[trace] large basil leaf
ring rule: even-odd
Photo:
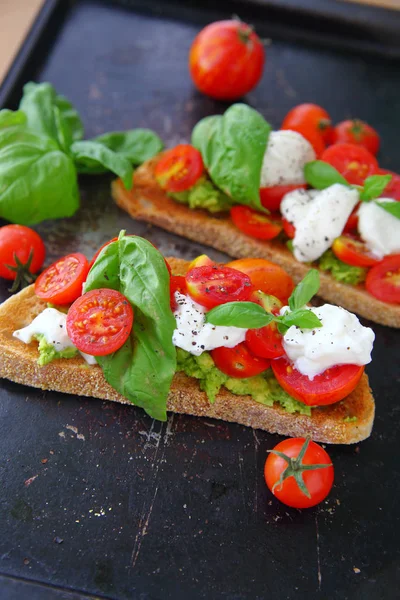
[[[197,124],[192,133],[192,143],[201,153],[212,181],[237,203],[248,205],[259,210],[264,210],[260,202],[259,190],[262,164],[270,131],[270,127],[260,113],[244,104],[234,104],[221,116],[206,117]]]
[[[103,145],[95,141],[77,141],[72,144],[70,148],[70,152],[75,161],[77,168],[80,173],[97,173],[105,171],[111,171],[121,178],[126,188],[131,190],[132,184],[133,170],[130,162],[123,156],[114,152]]]
[[[60,151],[57,143],[48,137],[37,135],[21,126],[0,129],[0,217],[12,222],[27,225],[31,225],[46,219],[51,219],[72,216],[79,206],[79,199],[76,173],[74,165],[70,158],[64,153]]]
[[[136,236],[129,237],[122,235],[119,240],[108,245],[100,254],[89,274],[84,288],[85,292],[103,287],[115,288],[127,297],[134,309],[134,323],[131,336],[122,347],[111,355],[97,358],[106,379],[111,386],[133,403],[143,408],[153,418],[166,421],[166,403],[172,379],[176,369],[176,351],[172,341],[172,336],[176,323],[170,308],[169,291],[169,276],[163,257],[148,241]]]
[[[21,111],[14,111],[6,109],[2,109],[0,112],[0,129],[13,126],[22,125],[26,123],[26,115]]]
[[[97,136],[94,140],[127,159],[136,167],[159,153],[163,148],[164,144],[158,135],[151,130],[138,128],[138,129],[129,130],[124,132],[112,132]]]

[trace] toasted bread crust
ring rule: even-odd
[[[226,420],[288,436],[302,436],[308,434],[315,440],[327,443],[349,444],[358,442],[369,436],[372,428],[375,406],[365,373],[356,389],[343,401],[327,407],[312,409],[312,417],[285,412],[279,405],[268,407],[256,402],[250,396],[236,396],[223,387],[214,404],[210,404],[205,393],[201,391],[196,380],[180,372],[174,376],[168,400],[167,410],[175,412]],[[80,357],[56,360],[42,367],[37,364],[38,353],[36,341],[27,346],[12,336],[14,330],[27,326],[47,305],[35,296],[34,287],[30,286],[0,305],[0,377],[38,388],[126,403],[131,403],[119,394],[106,382],[99,366],[89,367]],[[185,274],[188,264],[185,260],[170,258],[169,262],[174,274]],[[346,417],[357,417],[355,422],[345,422]]]
[[[239,231],[232,222],[229,216],[212,216],[206,211],[189,209],[186,205],[180,204],[168,197],[158,185],[154,177],[154,169],[159,157],[155,157],[145,163],[134,173],[134,185],[131,191],[127,191],[120,180],[113,181],[112,194],[117,204],[136,219],[152,223],[174,233],[203,244],[211,246],[236,258],[253,257],[264,258],[280,265],[291,275],[296,283],[302,279],[310,267],[297,261],[283,243],[274,240],[270,241],[257,240]],[[393,327],[400,328],[400,305],[389,304],[376,299],[363,288],[341,283],[337,281],[327,273],[320,271],[320,286],[319,295],[326,300],[339,305],[377,323]]]

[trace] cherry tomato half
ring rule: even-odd
[[[332,143],[332,137],[333,129],[331,123],[331,119],[327,111],[317,105],[310,103],[305,103],[297,106],[290,110],[283,121],[281,129],[292,129],[302,133],[301,129],[306,132],[309,131],[318,134],[326,145]],[[304,137],[307,137],[303,132]]]
[[[66,325],[68,334],[74,345],[81,351],[94,356],[101,356],[111,354],[120,348],[127,340],[131,332],[134,316],[133,309],[127,298],[118,291],[106,288],[92,290],[82,295],[73,303],[68,312]]]
[[[295,236],[295,231],[296,233],[295,227],[294,225],[284,218],[282,218],[282,221],[283,229],[285,233],[289,239],[293,239]]]
[[[262,206],[268,210],[272,212],[279,212],[281,202],[284,196],[290,192],[299,189],[306,189],[308,185],[304,184],[295,184],[291,185],[278,185],[270,187],[260,188],[260,198]]]
[[[362,146],[368,150],[371,154],[376,155],[379,149],[380,143],[380,139],[379,135],[375,129],[366,123],[358,119],[354,119],[352,120],[346,120],[336,125],[333,132],[333,143],[349,143]]]
[[[352,233],[356,231],[358,226],[358,211],[360,204],[361,203],[358,203],[353,210],[348,219],[343,230],[344,233]]]
[[[334,240],[332,246],[332,250],[336,256],[338,258],[343,262],[352,266],[365,267],[371,267],[381,262],[371,254],[366,244],[360,240],[350,235],[342,235]]]
[[[280,299],[283,303],[287,303],[288,298],[294,289],[294,283],[291,277],[279,266],[267,260],[263,259],[243,258],[231,262],[225,265],[248,275],[255,289],[263,292],[267,294],[275,296]]]
[[[356,185],[362,185],[366,178],[378,172],[378,164],[376,158],[367,150],[363,147],[347,143],[340,143],[333,145],[326,149],[321,156],[321,160],[330,164],[350,183]]]
[[[224,266],[211,266],[197,267],[187,272],[186,279],[187,291],[194,301],[210,309],[218,305],[234,301],[240,301],[247,300],[253,288],[249,277],[245,274],[235,269]]]
[[[400,175],[388,170],[384,169],[379,169],[378,173],[382,175],[388,174],[392,175],[392,179],[387,185],[382,194],[381,197],[388,197],[400,201]]]
[[[380,300],[390,303],[400,303],[400,254],[385,257],[378,265],[371,268],[367,275],[365,284],[368,292]]]
[[[279,332],[275,323],[271,323],[268,325],[258,329],[249,329],[246,333],[246,343],[249,349],[255,356],[264,358],[273,359],[281,357],[285,354],[282,343],[282,336]]]
[[[364,371],[364,366],[350,365],[340,365],[334,366],[317,375],[311,380],[289,364],[286,358],[280,358],[273,361],[271,365],[275,376],[282,388],[294,398],[307,405],[312,406],[317,406],[328,405],[340,401],[351,393],[357,385]]]
[[[210,97],[221,100],[232,100],[240,98],[256,86],[262,74],[265,60],[265,54],[263,44],[250,26],[238,20],[228,20],[213,23],[205,27],[196,37],[190,49],[189,62],[190,74],[194,83],[199,90]]]
[[[244,205],[238,205],[231,208],[230,214],[233,222],[237,228],[247,235],[258,239],[267,240],[272,239],[278,235],[282,229],[279,217],[274,219],[269,215],[265,215]]]
[[[27,283],[31,282],[35,279],[29,275],[37,272],[41,267],[44,261],[46,252],[44,244],[40,236],[33,230],[25,226],[12,224],[13,225],[6,225],[0,228],[0,277],[10,280],[15,280],[17,276],[18,269],[15,256],[21,264],[19,268],[19,276],[24,277],[24,269]],[[10,266],[17,269],[17,270],[12,270],[8,268]],[[31,254],[31,263],[27,265]]]
[[[270,367],[270,361],[266,359],[253,356],[249,351],[245,343],[242,343],[232,348],[220,347],[211,351],[211,355],[218,369],[229,376],[235,378],[246,378],[258,375]]]
[[[160,187],[168,192],[180,192],[188,189],[192,187],[204,173],[204,166],[201,154],[197,149],[188,144],[181,144],[163,153],[155,168],[155,176]]]
[[[175,292],[179,292],[186,296],[187,292],[186,280],[184,276],[171,275],[170,280],[170,303],[172,311],[176,310],[177,304],[175,298]]]
[[[60,259],[51,265],[41,273],[35,283],[35,294],[41,299],[55,304],[62,305],[70,304],[80,296],[82,292],[82,287],[89,271],[89,265],[85,256],[79,253],[75,253],[66,256]]]
[[[323,501],[331,490],[334,479],[334,470],[331,459],[325,450],[313,441],[309,441],[305,454],[300,460],[300,470],[302,465],[328,465],[321,468],[304,470],[301,475],[310,496],[309,498],[300,488],[293,475],[284,479],[282,485],[279,484],[281,475],[287,468],[289,463],[282,457],[271,452],[265,462],[264,473],[266,483],[271,492],[283,503],[294,508],[308,508],[316,505]],[[290,438],[281,442],[273,449],[284,454],[290,459],[297,459],[306,441],[304,438]]]

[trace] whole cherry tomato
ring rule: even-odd
[[[244,342],[232,348],[222,347],[217,348],[211,351],[211,355],[218,369],[229,376],[235,378],[246,378],[255,376],[260,374],[269,368],[270,364],[270,360],[252,355]]]
[[[283,503],[294,508],[308,508],[316,505],[323,501],[331,490],[334,479],[334,470],[330,457],[322,447],[307,438],[290,438],[282,441],[271,450],[264,467],[264,474],[266,483],[271,492]]]
[[[325,149],[326,145],[331,143],[332,135],[332,129],[330,116],[323,108],[317,105],[309,103],[305,103],[294,107],[286,116],[280,129],[298,131],[304,138],[308,140],[313,147],[317,157],[320,157]]]
[[[362,185],[367,177],[378,173],[378,164],[376,158],[367,150],[363,147],[347,143],[339,143],[331,146],[325,150],[321,157],[321,160],[330,164],[350,183],[356,185]]]
[[[377,174],[384,175],[388,174],[392,175],[392,179],[387,185],[382,194],[381,197],[388,197],[400,201],[400,175],[388,170],[384,169],[379,169]]]
[[[40,235],[33,230],[25,226],[11,224],[13,225],[6,225],[0,228],[0,277],[10,280],[14,280],[14,284],[10,291],[16,291],[20,286],[23,287],[33,282],[35,278],[34,274],[41,268],[45,258],[45,247]]]
[[[371,154],[376,155],[379,149],[380,143],[380,137],[376,130],[366,123],[358,119],[351,120],[346,120],[336,125],[333,134],[333,143],[349,143],[362,146],[368,150]]]
[[[230,214],[233,222],[239,230],[248,235],[257,239],[268,240],[275,238],[281,232],[282,228],[280,217],[274,218],[270,215],[264,214],[243,205],[238,205],[231,208]]]
[[[191,47],[189,58],[189,68],[192,79],[198,89],[205,94],[219,100],[234,100],[242,97],[255,87],[262,75],[265,59],[265,54],[263,45],[251,26],[238,20],[228,20],[213,23],[205,27],[196,37]]]
[[[368,292],[380,300],[390,303],[400,303],[400,254],[385,257],[379,264],[371,268],[367,275],[365,284]]]

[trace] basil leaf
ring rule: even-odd
[[[13,126],[22,125],[26,123],[26,118],[25,114],[21,111],[14,111],[6,109],[2,109],[0,112],[0,129]]]
[[[122,132],[110,132],[96,137],[93,141],[101,144],[127,159],[132,164],[137,166],[159,153],[163,148],[164,144],[158,135],[154,132],[148,129],[143,129],[139,128]]]
[[[138,237],[121,236],[119,240],[110,244],[102,251],[88,275],[84,292],[103,287],[115,288],[127,297],[134,309],[134,325],[130,336],[125,344],[113,354],[96,358],[109,384],[133,403],[144,408],[151,417],[165,421],[167,399],[171,383],[176,367],[176,351],[172,341],[172,336],[176,323],[170,308],[169,289],[169,276],[163,257],[148,241]]]
[[[342,184],[350,187],[349,184],[343,176],[331,165],[321,160],[316,160],[306,164],[304,168],[304,175],[307,183],[317,189],[322,190],[336,183]]]
[[[72,216],[79,206],[79,197],[75,167],[70,158],[60,150],[56,142],[51,139],[26,130],[23,126],[0,129],[0,217],[12,222],[27,225],[32,225],[46,219],[52,219]]]
[[[389,202],[383,201],[385,202],[376,202],[376,204],[390,214],[398,219],[400,219],[400,203],[399,201]]]
[[[274,318],[272,314],[268,314],[260,305],[252,302],[230,302],[216,307],[207,312],[205,316],[207,322],[217,326],[233,326],[241,328],[251,329],[260,328],[270,323]]]
[[[369,201],[379,197],[383,192],[386,187],[391,180],[393,175],[388,174],[386,175],[374,175],[367,178],[364,182],[363,188],[360,193],[360,199],[363,201]]]
[[[289,298],[289,306],[292,312],[306,305],[319,290],[320,282],[319,272],[315,269],[311,269],[306,275],[301,282],[297,285]]]
[[[270,131],[270,127],[261,114],[244,104],[234,104],[221,116],[208,117],[200,121],[193,130],[192,137],[192,144],[201,152],[204,163],[213,182],[237,203],[248,205],[261,211],[265,211],[261,204],[259,194],[261,169]]]
[[[305,309],[301,309],[291,312],[287,313],[281,317],[280,316],[280,321],[284,326],[289,327],[293,325],[298,327],[302,329],[311,329],[323,326],[319,318],[314,313],[309,310]]]
[[[61,95],[57,95],[55,99],[55,103],[57,108],[70,132],[70,134],[72,141],[77,141],[82,139],[84,135],[84,130],[82,122],[78,112],[74,107],[68,100],[68,99]]]
[[[72,144],[70,148],[70,152],[75,162],[79,172],[92,172],[97,173],[96,168],[99,166],[111,171],[121,178],[126,188],[131,190],[132,184],[133,170],[129,161],[122,156],[117,154],[111,150],[99,143],[94,141],[77,141]],[[94,167],[94,171],[90,170]]]

